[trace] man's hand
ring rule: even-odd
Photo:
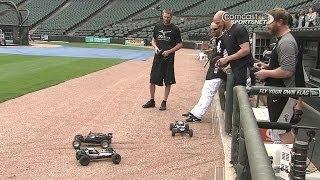
[[[155,53],[157,54],[160,50],[158,47],[155,47]]]
[[[265,70],[263,69],[255,73],[255,75],[258,79],[263,80],[269,77],[268,74],[268,70]]]
[[[220,67],[224,67],[228,65],[229,63],[229,58],[227,57],[223,57],[225,58],[221,58],[217,61],[217,65]]]
[[[168,50],[165,51],[161,54],[165,57],[167,57],[170,53],[170,51]]]
[[[269,66],[267,66],[269,65],[262,62],[256,62],[258,63],[254,63],[253,67],[254,65],[254,68],[261,70],[262,69],[268,69]]]
[[[230,63],[229,65],[223,68],[222,70],[226,73],[227,73],[228,69],[232,68],[230,67]]]

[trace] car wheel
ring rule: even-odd
[[[175,128],[173,128],[172,131],[172,136],[175,136],[176,132],[177,134],[177,129]]]
[[[174,123],[170,123],[170,129],[171,131],[174,127]]]
[[[84,140],[83,136],[78,134],[78,135],[75,136],[74,139],[75,140],[83,141]]]
[[[85,151],[84,153],[81,149],[80,151],[77,151],[76,154],[76,159],[79,160],[81,156],[85,155]]]
[[[110,147],[109,146],[109,141],[107,140],[103,140],[101,143],[101,147],[104,148]]]
[[[191,129],[189,129],[189,136],[192,137],[193,137],[193,130]]]
[[[90,157],[88,155],[84,155],[80,157],[79,161],[82,166],[87,166],[90,162]]]
[[[121,160],[121,156],[119,154],[115,153],[116,154],[113,154],[111,158],[112,158],[112,162],[115,164],[119,164]]]
[[[72,144],[75,150],[76,149],[80,149],[81,143],[82,142],[78,140],[74,140]]]
[[[189,124],[185,124],[185,130],[188,131],[189,131]]]

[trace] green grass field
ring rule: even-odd
[[[113,59],[83,58],[59,57],[30,56],[14,55],[0,55],[0,102],[2,102],[38,90],[55,85],[74,78],[79,77],[99,70],[104,69],[122,62],[120,59]]]

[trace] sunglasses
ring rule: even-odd
[[[211,30],[215,31],[219,29],[217,28],[210,28],[210,30]]]

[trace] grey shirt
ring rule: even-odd
[[[295,74],[296,66],[298,58],[298,47],[295,39],[292,35],[291,33],[286,33],[286,34],[282,36],[282,37],[279,41],[277,46],[276,49],[278,55],[278,59],[279,65],[282,70],[294,72],[292,76],[288,78],[284,78],[284,83],[286,87],[295,87]]]

